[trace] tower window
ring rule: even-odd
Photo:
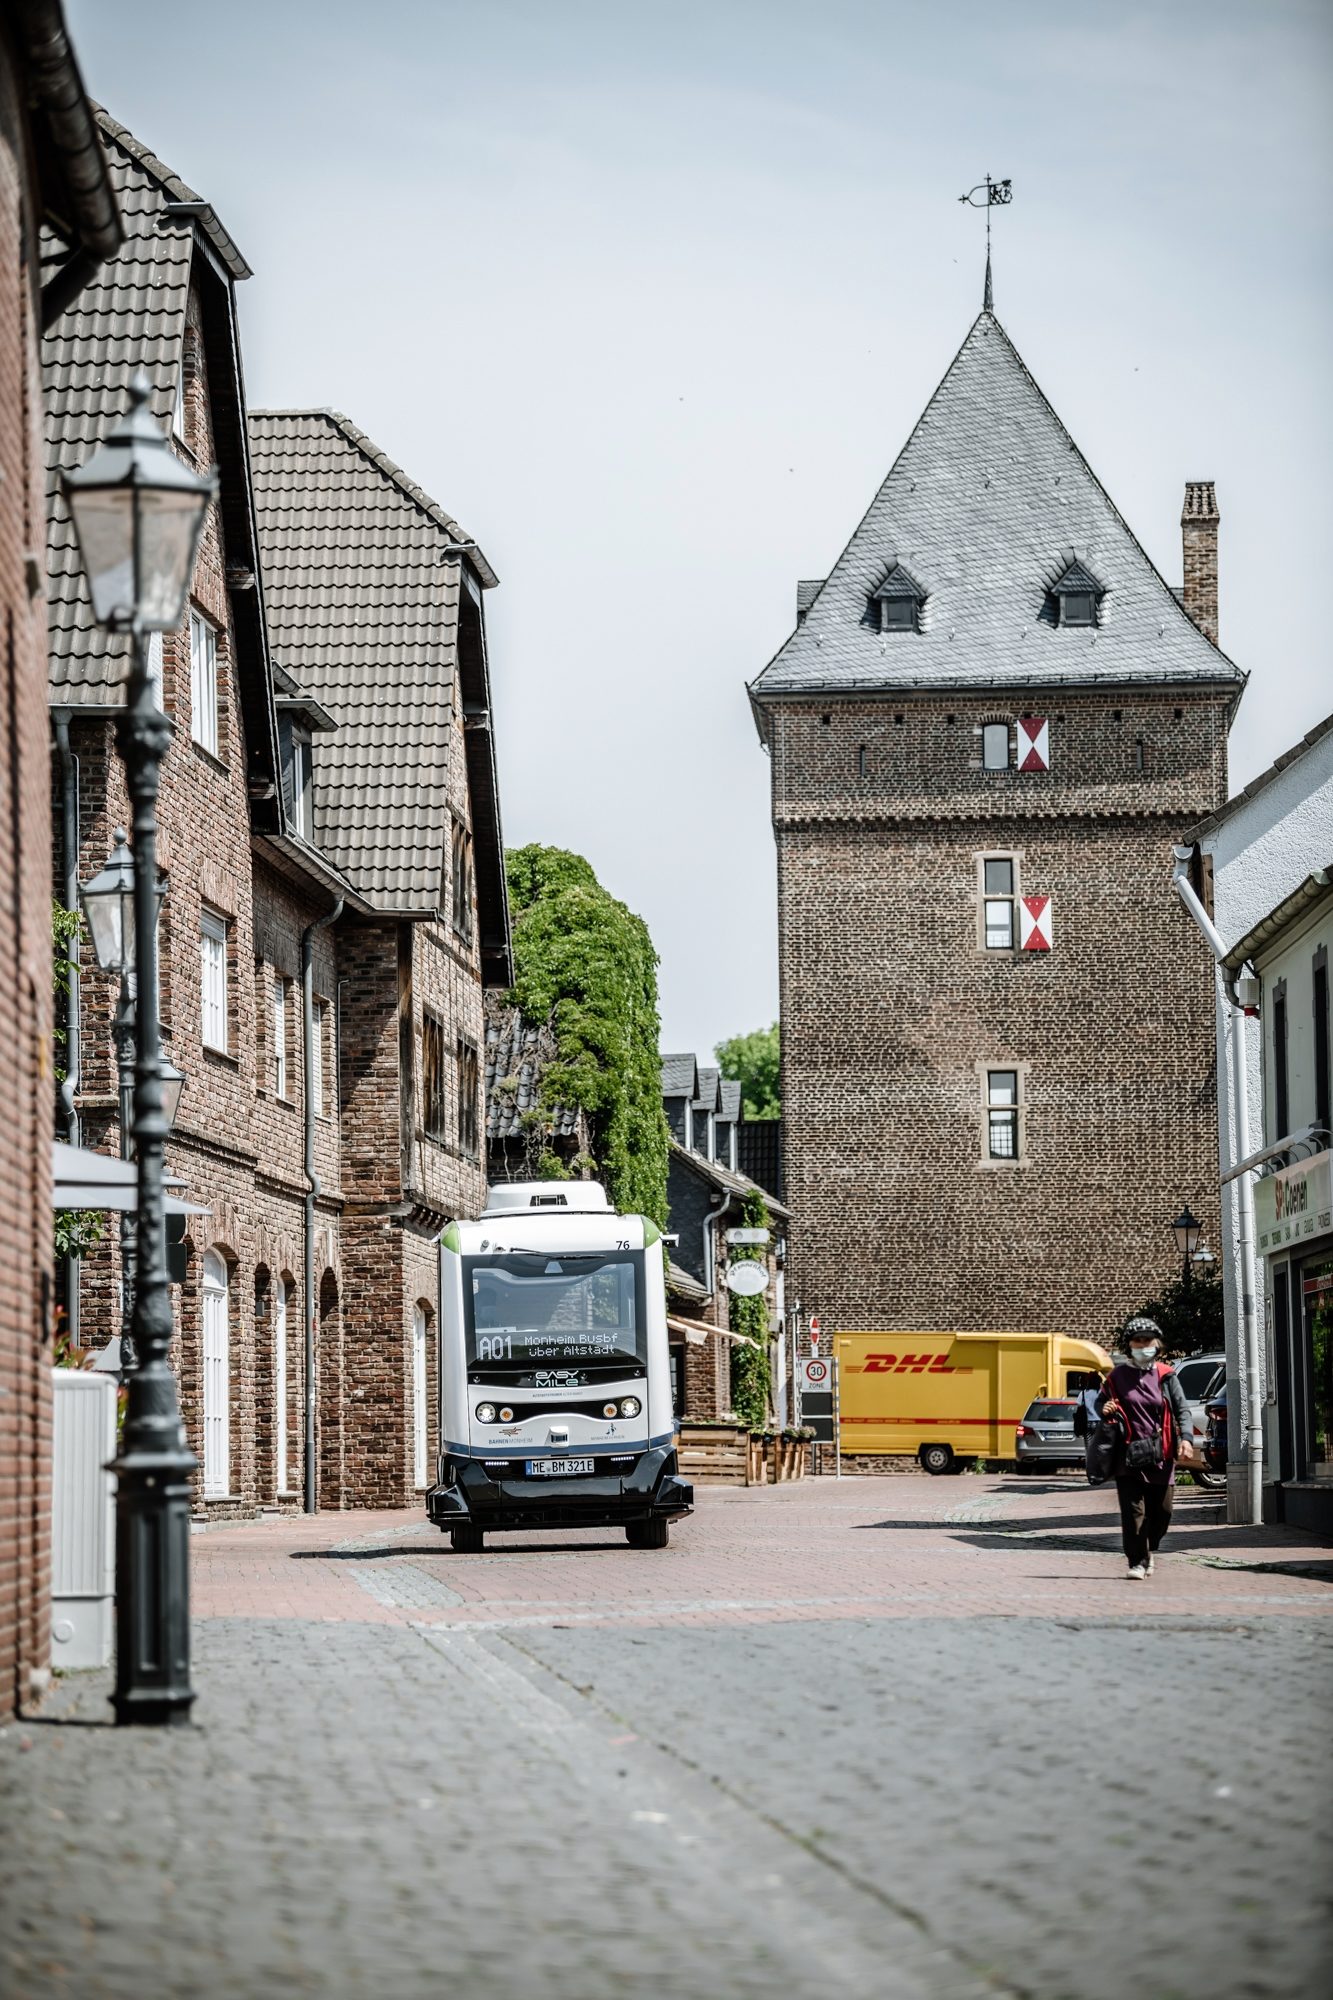
[[[982,859],[982,927],[984,948],[989,951],[1012,951],[1015,944],[1015,908],[1017,888],[1017,871],[1013,856],[989,856]]]
[[[982,732],[983,768],[990,771],[1008,769],[1010,762],[1010,732],[1008,723],[993,723],[984,725]]]
[[[1060,626],[1093,627],[1098,623],[1099,602],[1104,593],[1104,586],[1081,562],[1073,561],[1054,585],[1051,592],[1057,611],[1057,621]]]
[[[910,633],[919,631],[919,611],[926,595],[921,587],[900,564],[895,563],[869,600],[866,621],[883,632]]]
[[[1015,1070],[988,1070],[986,1074],[987,1155],[991,1160],[1010,1161],[1019,1158],[1019,1077]]]

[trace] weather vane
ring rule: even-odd
[[[998,205],[1008,205],[1012,200],[1012,185],[1010,180],[995,181],[987,174],[984,181],[959,198],[960,203],[984,208],[986,212],[986,269],[984,293],[984,309],[990,311],[993,307],[990,236],[991,232],[990,209]]]

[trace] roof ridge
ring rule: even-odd
[[[103,106],[90,99],[99,129],[156,179],[170,200],[200,205],[199,223],[235,279],[240,280],[253,275],[251,268],[210,202],[199,194]]]

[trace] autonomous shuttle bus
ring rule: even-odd
[[[436,1484],[427,1494],[427,1513],[460,1552],[476,1552],[490,1530],[622,1526],[632,1547],[664,1548],[672,1518],[692,1511],[693,1488],[678,1477],[665,1306],[663,1246],[658,1227],[641,1216],[615,1214],[601,1186],[583,1182],[496,1185],[480,1220],[450,1224],[441,1238],[439,1383],[440,1447]]]

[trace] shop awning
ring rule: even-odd
[[[77,1210],[135,1212],[137,1208],[137,1165],[106,1154],[58,1141],[53,1144],[53,1206],[58,1210]],[[167,1176],[164,1205],[166,1213],[178,1215],[211,1213],[209,1209],[170,1192],[186,1185],[178,1176]]]

